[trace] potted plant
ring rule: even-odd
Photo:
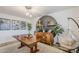
[[[32,24],[31,23],[27,23],[28,31],[29,31],[28,35],[31,35],[30,31],[32,28]]]
[[[52,30],[53,34],[54,32],[54,36],[57,36],[57,40],[56,44],[60,45],[59,44],[59,37],[58,39],[59,34],[62,34],[63,30],[64,32],[63,28],[60,28],[62,27],[58,24],[57,25],[56,24]]]

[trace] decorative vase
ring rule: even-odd
[[[60,46],[59,39],[59,35],[57,35],[57,39],[56,46]]]

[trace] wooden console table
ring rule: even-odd
[[[37,49],[37,44],[38,42],[35,38],[31,37],[32,38],[28,37],[30,38],[24,37],[22,37],[18,36],[21,38],[17,39],[21,42],[21,46],[18,48],[21,48],[25,46],[29,47],[30,48],[30,52],[33,53],[39,51],[39,49]]]

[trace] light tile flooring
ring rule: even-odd
[[[18,41],[15,43],[14,43],[1,47],[0,48],[0,53],[29,53],[30,49],[27,47],[26,46],[20,49],[17,48],[21,45],[20,44]],[[36,53],[67,53],[54,47],[52,47],[42,43],[38,43],[38,47],[40,50]]]

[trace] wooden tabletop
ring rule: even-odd
[[[24,38],[20,40],[22,42],[28,45],[35,43],[37,43],[37,42],[36,38],[32,37],[32,38],[27,39],[29,38]]]

